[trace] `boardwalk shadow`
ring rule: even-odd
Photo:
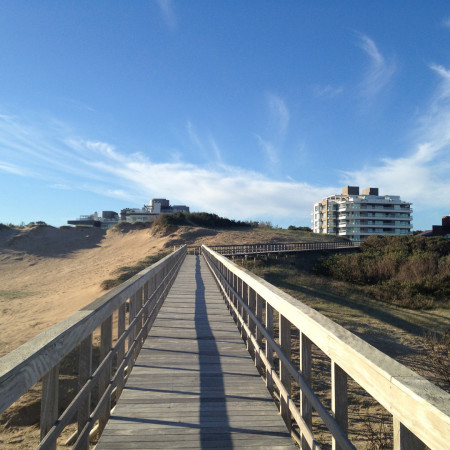
[[[215,422],[220,422],[222,431],[221,436],[221,448],[233,448],[229,420],[227,412],[224,381],[219,351],[217,347],[213,333],[207,317],[207,308],[205,294],[205,287],[201,274],[200,259],[197,255],[195,277],[196,281],[195,318],[195,327],[198,343],[200,378],[200,432],[201,446],[204,447],[211,443],[211,431],[207,429],[210,422],[211,410],[209,407],[211,400],[211,385],[213,382],[214,388],[214,401],[216,406],[214,410]]]

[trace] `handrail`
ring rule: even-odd
[[[302,242],[262,243],[235,245],[231,244],[209,246],[210,249],[222,255],[233,256],[261,254],[297,252],[303,251],[326,250],[354,248],[359,247],[360,242],[346,241],[327,242],[321,241],[314,241],[312,242]]]
[[[394,448],[423,449],[422,442],[432,450],[446,448],[450,434],[450,395],[324,316],[206,246],[202,246],[202,252],[215,276],[250,349],[255,348],[255,364],[266,373],[266,382],[269,388],[272,384],[270,376],[275,370],[272,364],[274,351],[280,361],[279,373],[286,392],[290,394],[291,376],[300,387],[302,401],[299,409],[292,415],[292,401],[280,391],[280,409],[287,426],[291,427],[292,418],[297,422],[305,448],[311,448],[311,407],[315,409],[331,433],[336,448],[354,448],[345,436],[348,426],[347,379],[348,375],[392,414],[394,425]],[[333,417],[329,415],[311,389],[311,343],[315,344],[331,359],[332,375],[332,401]],[[302,370],[297,369],[290,360],[290,326],[300,330],[300,358]],[[278,311],[279,321],[278,344],[273,333],[273,311]],[[263,335],[266,340],[265,361],[260,358]],[[265,314],[265,324],[261,321]],[[305,423],[309,429],[305,431]]]
[[[88,448],[89,433],[98,418],[101,432],[109,416],[110,411],[111,395],[114,388],[117,400],[123,387],[126,372],[128,376],[139,351],[162,304],[186,254],[186,245],[152,265],[67,318],[46,330],[20,347],[0,359],[0,414],[42,378],[43,386],[41,405],[41,443],[39,448],[55,448],[57,437],[74,416],[78,413],[78,440],[74,448]],[[77,395],[59,418],[57,397],[59,374],[59,364],[76,346],[80,346],[79,375],[79,383],[81,387]],[[92,336],[99,326],[101,343],[99,367],[92,373]],[[99,403],[93,412],[90,411],[90,393],[95,386],[99,387]],[[113,313],[117,319],[117,342],[112,346]],[[113,360],[116,368],[112,374]],[[128,326],[124,325],[128,315]]]

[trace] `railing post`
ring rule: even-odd
[[[261,324],[262,322],[262,310],[263,302],[261,296],[259,296],[255,291],[256,303],[256,317]],[[259,327],[256,327],[256,339],[259,347],[262,348],[262,334]],[[255,354],[255,364],[260,371],[261,369],[262,361],[258,354],[259,353]]]
[[[135,300],[136,298],[135,311],[135,315],[139,315],[138,314],[142,308],[143,302],[143,289],[142,287],[137,290]],[[142,328],[142,315],[141,318],[137,321],[135,329],[135,336],[138,336]],[[141,346],[141,342],[137,342],[135,353],[135,359],[137,359],[137,357],[140,351]]]
[[[311,387],[311,341],[305,334],[300,331],[299,334],[300,366],[300,370],[304,380]],[[311,404],[307,398],[307,397],[302,390],[300,393],[300,413],[302,417],[309,429],[312,429],[312,411]],[[304,436],[302,434],[302,444],[301,448],[305,450],[310,450],[310,446]]]
[[[280,312],[279,317],[279,334],[280,346],[286,358],[290,359],[291,353],[291,324]],[[279,364],[280,378],[283,385],[287,391],[288,395],[291,395],[291,378],[288,371],[284,366],[280,359]],[[291,417],[287,401],[280,393],[280,412],[285,422],[289,431],[291,428]]]
[[[256,294],[254,290],[248,286],[246,286],[248,307],[253,314],[255,314],[256,304]],[[256,326],[255,322],[252,320],[250,315],[248,315],[248,324],[250,331],[251,335],[255,336],[255,332]],[[250,353],[253,358],[255,357],[255,350],[253,345],[251,339],[248,339],[248,346],[251,351]]]
[[[273,320],[273,308],[266,300],[266,318],[265,322],[267,333],[273,338],[274,331]],[[265,354],[269,364],[273,367],[273,350],[271,347],[269,340],[266,339],[266,343]],[[266,385],[270,393],[274,392],[273,391],[273,380],[271,375],[267,370],[266,375]]]
[[[347,385],[347,375],[345,371],[333,361],[331,361],[332,405],[332,409],[335,420],[345,434],[348,434],[348,408]],[[341,450],[342,447],[332,438],[332,450]]]
[[[112,348],[112,315],[109,318],[105,319],[101,326],[100,359],[100,364]],[[102,396],[107,388],[111,378],[111,363],[110,361],[100,376],[98,385],[99,389],[99,399]],[[110,416],[111,404],[111,400],[109,397],[99,414],[99,434],[100,436]]]
[[[58,400],[59,378],[59,364],[58,364],[46,374],[42,379],[42,392],[41,405],[40,428],[40,440],[42,440],[55,423],[58,418]],[[56,449],[56,442],[48,448],[51,449]]]
[[[90,377],[92,373],[92,334],[91,334],[81,342],[79,348],[79,360],[78,383],[79,390],[83,387]],[[91,395],[89,393],[78,409],[77,417],[78,429],[78,434],[80,434],[89,419]],[[87,435],[85,441],[81,445],[85,450],[89,450],[89,440]]]
[[[126,304],[124,301],[118,310],[118,339],[122,336],[125,331],[126,309]],[[123,370],[119,377],[116,393],[116,402],[120,396],[124,386],[124,373]],[[118,349],[117,354],[117,367],[119,367],[123,360],[125,355],[125,340],[123,343]]]
[[[242,279],[240,279],[239,286],[240,286],[239,293],[243,303],[247,306],[248,306],[248,288],[247,286]],[[240,303],[240,313],[243,319],[244,325],[245,323],[248,327],[248,315],[242,303]],[[249,351],[249,337],[248,337],[244,327],[243,326],[241,332],[243,340],[246,342],[247,348]]]
[[[425,449],[425,446],[421,440],[419,439],[407,428],[396,418],[394,416],[393,421],[393,430],[394,450],[421,450]]]

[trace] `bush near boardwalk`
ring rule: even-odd
[[[360,253],[348,254],[338,254],[321,260],[315,269],[319,273],[325,274],[337,279],[357,284],[370,286],[372,294],[378,299],[404,307],[415,309],[428,308],[432,307],[434,301],[438,300],[447,303],[450,295],[450,240],[439,237],[401,236],[372,236],[362,243]]]

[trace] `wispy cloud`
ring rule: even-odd
[[[378,165],[367,167],[354,172],[344,172],[343,182],[353,184],[368,186],[379,186],[385,194],[400,194],[424,210],[431,208],[440,208],[443,215],[450,213],[450,77],[450,70],[438,65],[431,65],[431,69],[438,77],[439,82],[434,96],[427,109],[418,122],[418,130],[411,145],[411,150],[402,157],[382,159]]]
[[[340,94],[344,92],[344,90],[342,86],[338,86],[326,85],[323,86],[319,85],[315,85],[314,88],[314,93],[317,97],[332,98],[333,98],[340,95]]]
[[[364,79],[361,85],[361,91],[363,96],[367,99],[371,99],[381,92],[389,83],[396,70],[396,65],[394,60],[388,60],[382,55],[374,41],[364,34],[358,34],[358,40],[357,45],[364,51],[368,58],[369,62]]]
[[[213,136],[209,132],[206,138],[200,136],[193,124],[189,119],[186,125],[186,130],[190,142],[194,147],[194,149],[202,154],[205,161],[212,162],[219,164],[223,163],[221,150],[220,150],[219,146]]]
[[[171,0],[157,0],[158,5],[160,9],[166,23],[171,30],[175,29],[177,25],[177,20],[175,15],[173,1]]]
[[[443,26],[447,28],[450,28],[450,16],[449,18],[445,18],[442,23]]]
[[[262,133],[253,133],[258,143],[261,148],[266,159],[271,166],[271,168],[280,161],[280,155],[282,147],[287,135],[290,121],[290,112],[284,100],[278,95],[269,91],[265,96],[268,114],[268,123],[265,127],[264,136],[263,138]]]
[[[273,93],[267,93],[267,100],[271,118],[276,128],[276,130],[280,137],[284,138],[288,129],[289,124],[290,120],[290,113],[288,108],[284,100],[279,96]]]
[[[308,225],[312,202],[335,191],[334,187],[317,187],[301,182],[274,180],[257,172],[221,163],[200,165],[187,163],[180,160],[156,163],[142,154],[128,154],[118,150],[113,144],[62,133],[60,128],[55,128],[44,122],[31,126],[18,118],[7,121],[0,119],[0,146],[6,150],[7,160],[0,165],[0,171],[12,172],[19,166],[22,170],[21,175],[45,180],[56,189],[70,189],[96,193],[126,201],[125,206],[139,205],[153,197],[166,197],[177,203],[189,204],[193,210],[203,210],[238,219],[267,219],[274,217]],[[209,143],[215,152],[220,155],[218,144],[214,140]]]
[[[272,164],[277,164],[279,161],[278,150],[275,146],[275,145],[270,142],[263,139],[260,135],[256,134],[255,135],[259,145],[263,151],[264,154],[267,160]]]

